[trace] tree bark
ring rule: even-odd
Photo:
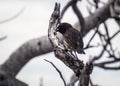
[[[8,60],[6,60],[4,64],[2,64],[0,69],[6,72],[8,73],[6,74],[8,74],[13,77],[13,76],[15,77],[22,68],[28,61],[37,56],[41,56],[40,55],[48,53],[53,51],[53,48],[47,36],[44,36],[39,38],[33,39],[25,43],[11,54]],[[109,18],[110,16],[110,12],[109,7],[110,3],[108,4],[107,4],[101,8],[100,8],[97,10],[91,15],[83,19],[85,19],[85,27],[86,27],[83,33],[84,36],[91,30],[96,27],[99,22],[103,22]],[[75,25],[78,29],[79,27],[79,23],[76,23]]]
[[[51,45],[49,40],[47,36],[44,36],[39,38],[33,39],[25,43],[20,47],[12,53],[8,60],[5,61],[5,63],[1,65],[1,70],[8,72],[6,73],[8,74],[13,77],[13,76],[17,76],[16,75],[27,62],[34,57],[44,54],[48,53],[52,51],[53,51],[52,45]]]
[[[109,18],[111,17],[110,10],[109,5],[110,7],[110,3],[109,3],[104,6],[98,9],[91,15],[83,19],[85,19],[85,31],[84,29],[82,35],[83,33],[83,37],[84,36],[92,29],[96,27],[97,25],[97,24],[101,23],[105,21]],[[77,22],[76,24],[75,22],[75,27],[79,29],[79,22]]]

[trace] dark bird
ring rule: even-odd
[[[62,23],[57,27],[57,31],[61,33],[62,34],[64,39],[63,44],[64,42],[65,47],[67,50],[71,50],[76,51],[81,54],[85,54],[84,49],[83,51],[83,47],[84,45],[83,40],[79,31],[72,27],[73,26],[67,23]]]

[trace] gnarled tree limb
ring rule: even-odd
[[[30,61],[31,59],[37,56],[41,56],[40,55],[48,53],[53,51],[53,48],[47,36],[44,36],[39,38],[33,39],[27,42],[22,45],[10,55],[9,59],[5,61],[5,63],[1,65],[0,71],[6,72],[4,73],[10,76],[8,77],[15,77],[26,63]],[[84,17],[86,27],[83,33],[84,36],[91,30],[96,27],[99,21],[103,22],[112,16],[110,14],[110,8],[109,10],[110,3],[107,4],[101,8],[97,9],[93,14],[85,18]],[[77,26],[79,29],[79,23],[76,23],[75,26]]]

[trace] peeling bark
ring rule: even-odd
[[[37,56],[39,56],[53,51],[53,48],[47,36],[44,36],[39,38],[33,39],[27,42],[22,45],[10,55],[10,57],[6,60],[4,64],[1,65],[0,70],[1,70],[10,77],[15,77],[24,66],[27,62],[28,62],[33,58]],[[112,16],[110,16],[110,11],[109,7],[110,3],[107,4],[101,8],[100,8],[97,10],[91,15],[83,19],[85,19],[85,26],[86,24],[85,28],[86,27],[84,31],[83,29],[83,36],[84,36],[91,30],[96,27],[99,22],[101,22],[101,23],[105,21]],[[79,23],[76,23],[75,25],[78,29],[79,27]],[[0,73],[1,75],[1,71]],[[22,84],[21,86],[23,86]]]

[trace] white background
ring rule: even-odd
[[[49,21],[50,16],[53,11],[55,2],[60,2],[61,4],[61,8],[65,5],[68,0],[0,0],[0,21],[10,18],[19,12],[23,8],[25,8],[23,12],[15,19],[11,21],[5,23],[1,23],[0,26],[0,36],[2,36],[7,35],[7,39],[0,41],[0,64],[4,63],[5,60],[8,59],[12,52],[13,52],[20,46],[24,43],[33,38],[39,37],[42,36],[47,35],[47,32]],[[53,67],[48,63],[43,60],[46,59],[47,59],[53,62],[62,72],[63,76],[64,76],[66,81],[69,81],[69,78],[73,72],[62,63],[62,62],[55,58],[53,53],[51,53],[37,57],[33,59],[27,64],[25,66],[20,72],[17,76],[17,78],[26,83],[30,85],[28,86],[40,86],[40,80],[42,77],[43,81],[43,86],[63,86],[63,83],[59,75]],[[94,83],[97,84],[104,86],[119,86],[120,84],[119,79],[120,72],[118,71],[107,71],[100,69],[96,68],[91,75]],[[73,14],[71,9],[66,12],[64,20],[62,21],[68,22],[72,24],[74,24],[77,20],[76,16]],[[96,53],[99,51],[86,51],[86,55],[78,55],[84,60],[88,59],[90,53]],[[82,3],[80,3],[82,13],[86,16],[89,14],[86,12],[85,5],[87,4],[84,2]],[[116,39],[115,44],[116,46],[120,44],[117,43],[120,42],[118,39]],[[117,28],[115,24],[113,25],[112,23],[111,27],[113,28]],[[89,39],[85,38],[84,40],[85,42]],[[114,31],[113,29],[110,31]]]

